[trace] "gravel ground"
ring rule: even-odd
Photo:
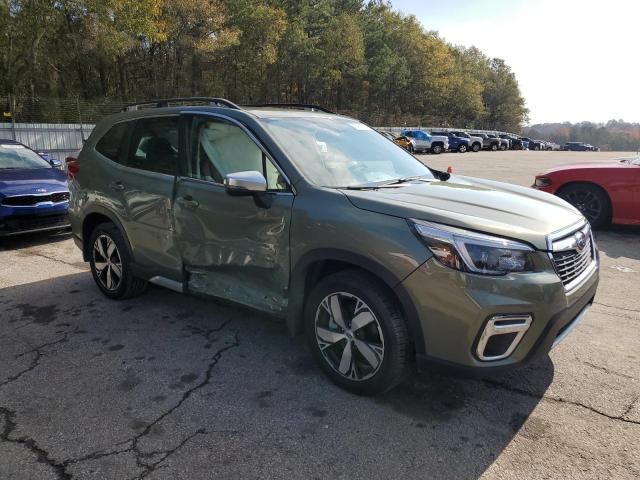
[[[288,339],[283,324],[257,312],[183,296],[154,286],[142,297],[120,302],[107,301],[98,291],[76,247],[67,235],[18,237],[0,244],[0,479],[113,479],[312,478],[529,479],[640,478],[640,229],[613,228],[596,233],[602,260],[600,289],[593,309],[571,335],[545,359],[509,374],[483,379],[471,379],[434,372],[420,379],[414,378],[391,393],[366,399],[341,391],[322,376],[303,344]],[[485,152],[422,157],[431,166],[530,186],[534,174],[556,164],[579,160],[615,158],[619,154],[554,152]]]

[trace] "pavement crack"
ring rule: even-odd
[[[66,466],[62,463],[56,462],[52,457],[50,453],[36,443],[34,439],[25,436],[19,437],[14,437],[13,434],[17,425],[15,421],[15,412],[5,407],[0,407],[0,414],[4,419],[4,425],[2,431],[0,431],[0,441],[19,445],[23,446],[37,457],[38,462],[43,463],[51,467],[56,474],[58,480],[71,480],[72,476],[66,471]]]
[[[55,257],[46,255],[39,252],[33,252],[25,249],[24,253],[30,256],[40,257],[58,263],[66,265],[81,271],[87,271],[87,269],[80,267],[76,264],[70,263]]]
[[[592,363],[587,361],[583,361],[582,363],[592,368],[603,371],[609,374],[632,380],[638,380],[637,378],[630,375],[625,374],[614,371],[602,366],[596,365]]]
[[[21,353],[14,356],[15,360],[30,354],[35,353],[35,355],[28,366],[16,374],[10,376],[5,380],[0,383],[0,388],[16,381],[26,374],[32,371],[39,366],[41,360],[45,355],[41,350],[47,347],[66,342],[68,341],[68,334],[66,334],[57,340],[45,343],[37,346],[27,351]]]
[[[640,421],[632,420],[624,417],[631,411],[634,403],[621,415],[618,416],[612,415],[582,403],[569,400],[559,397],[543,395],[538,395],[526,390],[493,380],[483,378],[482,383],[508,391],[541,400],[551,401],[551,402],[567,404],[583,408],[608,419],[636,425],[640,425]]]
[[[162,463],[182,447],[195,436],[206,433],[204,429],[200,429],[184,439],[175,447],[171,449],[149,452],[144,452],[138,443],[151,432],[154,426],[161,422],[172,414],[178,409],[197,391],[208,385],[212,377],[214,369],[221,359],[224,353],[240,345],[239,337],[235,334],[232,342],[218,349],[210,358],[202,381],[185,391],[178,402],[158,416],[139,433],[132,437],[116,444],[117,449],[93,452],[81,457],[69,459],[61,463],[65,467],[87,461],[95,460],[124,453],[134,453],[137,465],[142,469],[142,473],[134,479],[143,479],[161,467]],[[225,322],[224,326],[215,328],[219,331],[230,322]],[[158,456],[161,458],[151,461],[147,460]]]
[[[640,309],[634,309],[617,306],[612,305],[599,302],[593,302],[594,304],[602,306],[609,308],[625,311],[637,313],[640,313]]]

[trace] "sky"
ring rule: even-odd
[[[622,119],[629,122],[640,122],[640,0],[390,0],[395,10],[415,15],[427,30],[435,30],[449,43],[466,46],[476,46],[487,55],[504,59],[514,72],[529,110],[530,124],[567,121],[574,122],[584,121],[605,122],[611,119]]]

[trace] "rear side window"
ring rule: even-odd
[[[179,117],[169,117],[145,118],[137,121],[131,135],[126,165],[133,168],[171,175],[175,175],[177,168],[179,145]]]
[[[98,152],[110,159],[119,163],[122,158],[121,154],[124,147],[124,142],[125,134],[130,123],[131,122],[123,122],[115,125],[99,140],[95,147]]]

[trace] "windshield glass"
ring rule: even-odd
[[[423,176],[430,179],[434,178],[429,169],[403,149],[386,139],[376,131],[355,120],[332,117],[274,118],[265,120],[265,125],[308,180],[318,185],[329,187],[345,187],[378,183],[406,177]]]
[[[51,165],[36,153],[21,145],[0,145],[0,169],[26,169],[51,168]]]

